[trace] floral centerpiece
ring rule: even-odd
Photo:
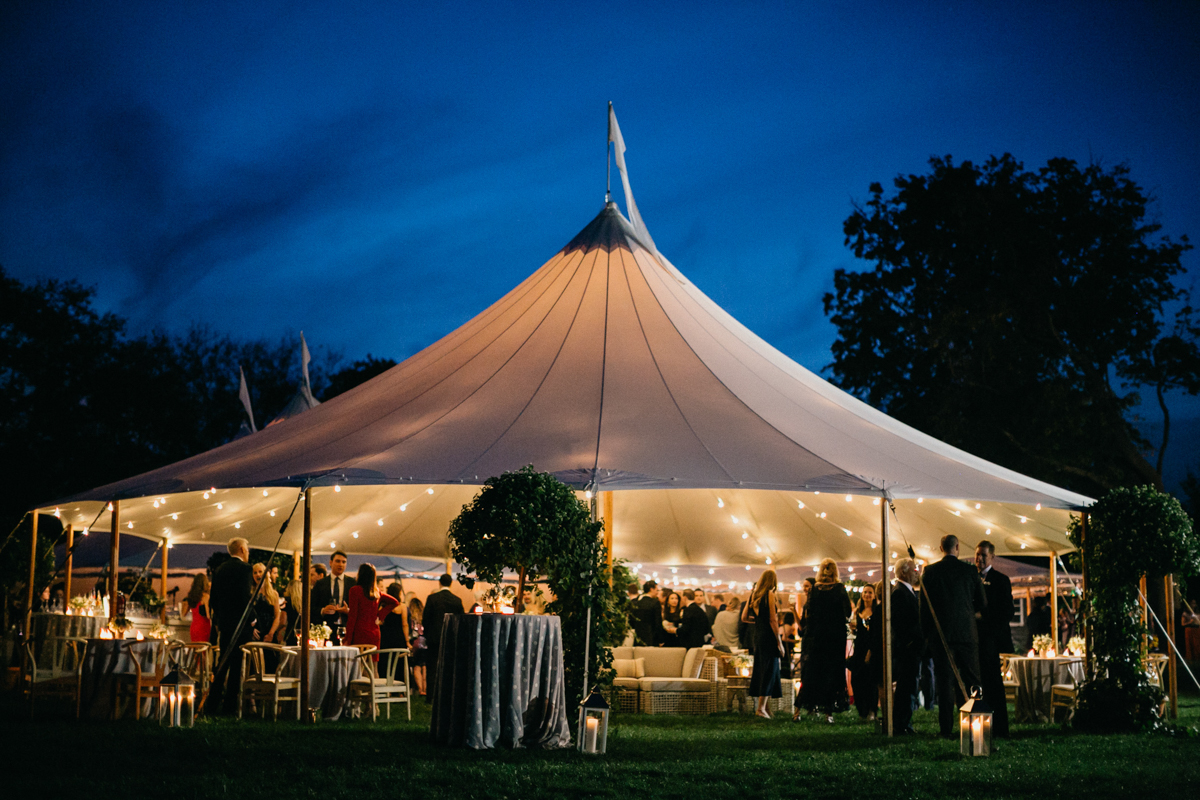
[[[1053,649],[1053,639],[1048,635],[1035,635],[1032,640],[1032,650],[1039,655],[1044,656]]]
[[[752,655],[743,653],[735,655],[729,659],[729,665],[735,676],[748,677],[752,671],[754,660]]]
[[[332,634],[331,628],[326,623],[318,623],[310,625],[309,638],[320,645],[329,640]]]
[[[132,623],[123,616],[118,616],[110,620],[107,627],[112,631],[116,638],[123,638],[126,631],[132,627]]]
[[[1066,651],[1073,656],[1082,656],[1086,654],[1086,644],[1084,638],[1079,636],[1072,636],[1068,641]]]
[[[153,625],[148,634],[148,638],[165,640],[171,637],[172,633],[171,627],[160,622]]]
[[[507,613],[512,613],[512,609],[515,605],[516,593],[516,586],[510,585],[494,585],[481,596],[481,604],[492,612],[503,613],[506,607],[508,609]]]

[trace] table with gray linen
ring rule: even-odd
[[[164,640],[148,639],[140,641],[129,639],[118,640],[91,638],[88,642],[81,673],[79,705],[81,718],[94,719],[112,719],[117,685],[120,681],[134,682],[137,672],[134,659],[140,664],[143,675],[154,675],[156,666],[156,659],[163,655]],[[126,700],[116,710],[116,717],[132,713],[132,705]],[[143,700],[142,717],[148,716],[152,710],[152,700]]]
[[[441,638],[437,677],[433,689],[431,735],[436,743],[482,749],[500,745],[511,748],[527,747],[562,748],[571,746],[571,734],[566,708],[561,623],[559,617],[492,614],[446,615]]]
[[[1075,657],[1044,658],[1036,657],[1012,657],[1009,663],[1018,684],[1015,706],[1015,722],[1048,722],[1056,720],[1051,703],[1051,686],[1057,684],[1068,684],[1082,681],[1084,676],[1082,659]]]
[[[313,647],[309,649],[309,696],[307,707],[320,710],[322,720],[338,720],[346,709],[349,683],[360,676],[361,670],[358,648],[349,646]],[[283,674],[288,677],[299,677],[300,647],[291,647],[287,649],[295,653],[284,668]]]
[[[64,638],[78,638],[89,639],[98,637],[101,631],[107,624],[107,619],[93,616],[56,613],[33,613],[30,627],[35,656],[39,663],[43,662],[43,648],[48,640],[56,642]],[[58,654],[50,654],[52,661]]]

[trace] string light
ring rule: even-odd
[[[352,537],[352,538],[356,539],[359,538],[359,531],[355,531],[351,533]]]
[[[745,565],[745,570],[749,571],[751,568],[749,564]]]
[[[822,512],[818,515],[821,519],[825,519],[827,515],[826,512]]]
[[[274,510],[270,510],[269,512],[269,516],[274,517],[276,516],[276,511]]]
[[[976,510],[981,509],[981,503],[976,503],[975,506]]]
[[[853,532],[848,529],[843,529],[847,537],[851,537],[853,534],[851,533]]]
[[[717,502],[718,508],[724,508],[724,502],[722,498],[718,497]]]
[[[407,507],[407,503],[400,505],[399,510],[402,512],[406,511]]]
[[[343,490],[342,489],[340,484],[335,484],[334,489],[335,493],[339,493]]]
[[[1035,505],[1035,510],[1039,510],[1040,512],[1042,505],[1039,503]]]
[[[990,528],[989,528],[985,530],[985,535],[990,535],[992,531],[991,530]]]
[[[172,519],[177,521],[178,519],[178,513],[172,513],[171,516]]]
[[[923,497],[918,497],[917,500],[918,504],[924,503],[922,502],[924,501]]]
[[[235,522],[234,525],[235,529],[240,529],[241,525],[241,523],[239,522]]]
[[[434,494],[434,490],[432,488],[428,488],[425,492],[429,495],[433,495]]]
[[[872,501],[874,506],[878,506],[882,503],[881,502],[880,498],[876,498]]]
[[[134,527],[133,522],[129,522],[127,525],[128,530],[129,529],[131,529]]]
[[[1025,516],[1021,516],[1020,518],[1020,522],[1023,523],[1023,524],[1027,522],[1027,518]]]
[[[203,499],[207,500],[208,499],[210,498],[210,493],[208,492],[204,492],[203,495]],[[110,508],[111,510],[111,505]]]
[[[711,568],[708,570],[708,574],[711,575],[715,574],[715,570]]]
[[[762,550],[761,546],[757,545],[756,546],[756,553],[760,553],[763,551]]]
[[[737,517],[733,515],[731,515],[731,519],[733,524],[738,524],[739,521]]]
[[[749,536],[748,532],[743,531],[742,536],[741,538],[744,540],[749,538]]]
[[[797,501],[798,505],[799,510],[800,509],[804,509],[805,505],[803,501]]]
[[[852,496],[848,494],[844,497],[846,502],[851,502],[852,500]]]
[[[158,500],[154,500],[152,504],[153,508],[157,508],[161,505],[160,504]],[[57,516],[57,511],[55,515]]]
[[[769,557],[768,556],[765,560],[765,562],[767,565],[771,565],[772,563],[772,559]]]
[[[383,526],[384,522],[385,521],[381,518],[377,520],[377,526]]]
[[[872,550],[877,548],[877,544],[874,542],[870,542],[869,544]]]

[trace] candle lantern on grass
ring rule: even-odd
[[[982,698],[982,690],[978,687],[974,687],[970,697],[960,709],[960,753],[965,756],[989,756],[991,747],[993,712]]]
[[[175,669],[168,673],[159,684],[158,715],[160,725],[166,727],[192,727],[194,720],[195,690],[195,681],[185,673]]]
[[[595,754],[604,754],[606,750],[607,729],[610,707],[603,697],[597,692],[593,690],[586,700],[581,704],[580,709],[577,738],[578,742],[577,749],[581,752]]]

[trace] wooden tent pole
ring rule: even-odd
[[[170,546],[168,538],[164,537],[162,542],[161,557],[160,596],[163,604],[160,610],[160,622],[165,625],[167,618],[167,605],[168,565],[168,551]]]
[[[24,631],[24,641],[30,641],[31,635],[32,614],[34,598],[34,589],[36,573],[38,529],[38,514],[35,510],[31,515],[31,542],[25,610]]]
[[[308,711],[309,685],[309,632],[311,624],[311,588],[308,578],[311,569],[312,553],[312,516],[311,495],[313,490],[310,485],[304,492],[303,558],[302,569],[303,580],[302,587],[302,604],[300,626],[298,633],[300,645],[300,683],[299,690],[301,709],[301,720],[306,723],[314,721]]]
[[[68,524],[66,532],[67,536],[66,547],[65,580],[64,578],[64,607],[69,609],[72,587],[72,577],[74,534],[74,529],[72,524]]]
[[[119,547],[120,501],[114,499],[111,503],[112,509],[111,513],[110,540],[110,573],[108,583],[109,621],[115,618],[117,611],[117,595],[119,564]]]
[[[1170,704],[1170,719],[1178,719],[1177,655],[1174,645],[1175,638],[1174,582],[1172,574],[1166,574],[1164,578],[1165,603],[1164,608],[1166,618],[1167,636],[1170,641],[1167,644],[1169,678],[1167,687]]]
[[[888,738],[894,736],[894,721],[893,717],[894,703],[893,676],[891,653],[892,649],[891,620],[891,584],[888,576],[889,556],[889,522],[888,518],[889,502],[885,496],[881,503],[881,539],[883,588],[881,601],[882,623],[882,661],[881,666],[884,691],[883,696],[883,731]]]
[[[1081,522],[1081,540],[1079,549],[1082,566],[1082,582],[1083,600],[1081,606],[1086,612],[1083,619],[1084,627],[1085,651],[1085,676],[1087,680],[1092,680],[1092,628],[1090,618],[1090,597],[1089,572],[1088,567],[1089,561],[1086,555],[1086,549],[1089,515],[1088,511],[1083,511]]]
[[[1051,551],[1049,568],[1050,590],[1051,638],[1056,655],[1061,652],[1061,646],[1059,640],[1058,607],[1057,582],[1057,555],[1056,551]]]
[[[606,556],[610,587],[612,583],[613,545],[613,529],[614,525],[613,514],[614,499],[612,491],[601,492],[602,499],[604,526],[604,544],[607,552]]]

